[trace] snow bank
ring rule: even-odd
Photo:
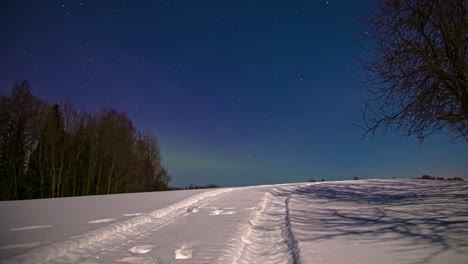
[[[405,263],[456,263],[465,264],[468,257],[468,182],[409,180],[360,180],[356,181],[308,183],[224,189],[201,193],[164,208],[128,218],[119,218],[114,222],[87,224],[88,220],[83,225],[106,225],[101,228],[57,242],[42,244],[28,253],[10,259],[2,263],[49,263],[53,264],[78,263],[194,263],[276,263],[287,264],[314,263],[321,264],[352,263],[377,263],[382,264]],[[19,250],[37,245],[35,236],[27,243],[17,242],[9,247]],[[44,230],[55,230],[55,224],[52,228],[20,230],[32,225],[18,224],[19,230],[11,233],[22,234]],[[94,217],[102,222],[105,217]],[[133,213],[141,211],[134,209]]]
[[[403,180],[363,180],[357,181],[314,183],[297,186],[277,187],[267,192],[250,218],[250,220],[232,240],[232,245],[220,259],[219,263],[287,263],[291,264],[306,263],[379,263],[383,264],[404,263],[465,263],[468,256],[468,184],[463,182]]]
[[[154,229],[188,213],[187,210],[190,207],[197,207],[214,199],[227,192],[232,191],[231,187],[202,193],[191,197],[164,208],[153,211],[146,215],[138,216],[102,227],[88,232],[81,235],[73,236],[63,241],[55,242],[42,247],[37,248],[24,254],[2,261],[3,264],[24,263],[34,263],[36,264],[47,263],[72,251],[89,246],[107,239],[113,244],[124,241],[130,237],[133,237],[150,229]],[[80,259],[84,254],[80,253]],[[141,228],[145,224],[150,224]]]

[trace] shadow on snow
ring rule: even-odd
[[[396,181],[387,180],[383,181],[358,181],[351,183],[341,183],[313,184],[296,190],[291,193],[278,188],[272,194],[278,196],[287,196],[291,195],[293,199],[290,218],[292,225],[302,241],[312,240],[317,241],[340,237],[358,236],[359,241],[370,243],[385,242],[396,243],[400,245],[392,250],[397,251],[406,251],[423,250],[424,257],[416,263],[426,263],[439,254],[451,250],[464,254],[468,253],[468,184],[464,182],[441,182],[414,180],[403,180]]]

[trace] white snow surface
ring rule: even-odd
[[[288,184],[186,191],[131,194],[20,201],[0,202],[0,263],[84,263],[88,264],[111,263],[287,263],[295,264],[308,263],[468,263],[468,183],[455,181],[405,180],[359,180],[352,181]]]

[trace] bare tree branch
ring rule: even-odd
[[[467,4],[462,0],[381,0],[378,10],[363,20],[371,27],[367,39],[375,43],[376,47],[366,49],[373,55],[371,59],[362,63],[367,74],[366,81],[371,84],[368,98],[364,101],[362,110],[364,125],[360,126],[364,131],[363,137],[381,130],[385,134],[390,128],[403,133],[408,136],[415,136],[422,142],[431,135],[437,132],[450,133],[453,141],[461,140],[468,142],[468,39]]]

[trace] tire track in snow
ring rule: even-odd
[[[289,202],[291,198],[291,194],[289,193],[288,192],[288,196],[285,200],[285,218],[286,230],[285,235],[288,247],[291,253],[291,255],[293,259],[293,264],[301,264],[300,260],[298,244],[291,227],[290,210],[289,206]]]
[[[55,242],[42,247],[37,248],[23,254],[2,261],[1,264],[32,263],[38,264],[47,263],[75,263],[108,249],[122,244],[130,240],[143,235],[147,232],[157,229],[190,213],[191,209],[202,206],[218,198],[222,195],[234,189],[226,188],[213,191],[205,192],[185,199],[172,205],[153,211],[146,215],[138,216],[122,221],[110,224],[101,228],[87,232],[83,234],[70,237],[64,240]]]
[[[301,263],[298,245],[297,241],[294,236],[291,226],[291,222],[289,205],[291,197],[291,192],[296,189],[309,185],[309,184],[304,185],[288,186],[273,189],[265,194],[249,221],[249,223],[242,228],[236,237],[231,242],[233,246],[219,259],[219,263],[237,263],[241,264],[256,263],[281,263],[299,264]]]

